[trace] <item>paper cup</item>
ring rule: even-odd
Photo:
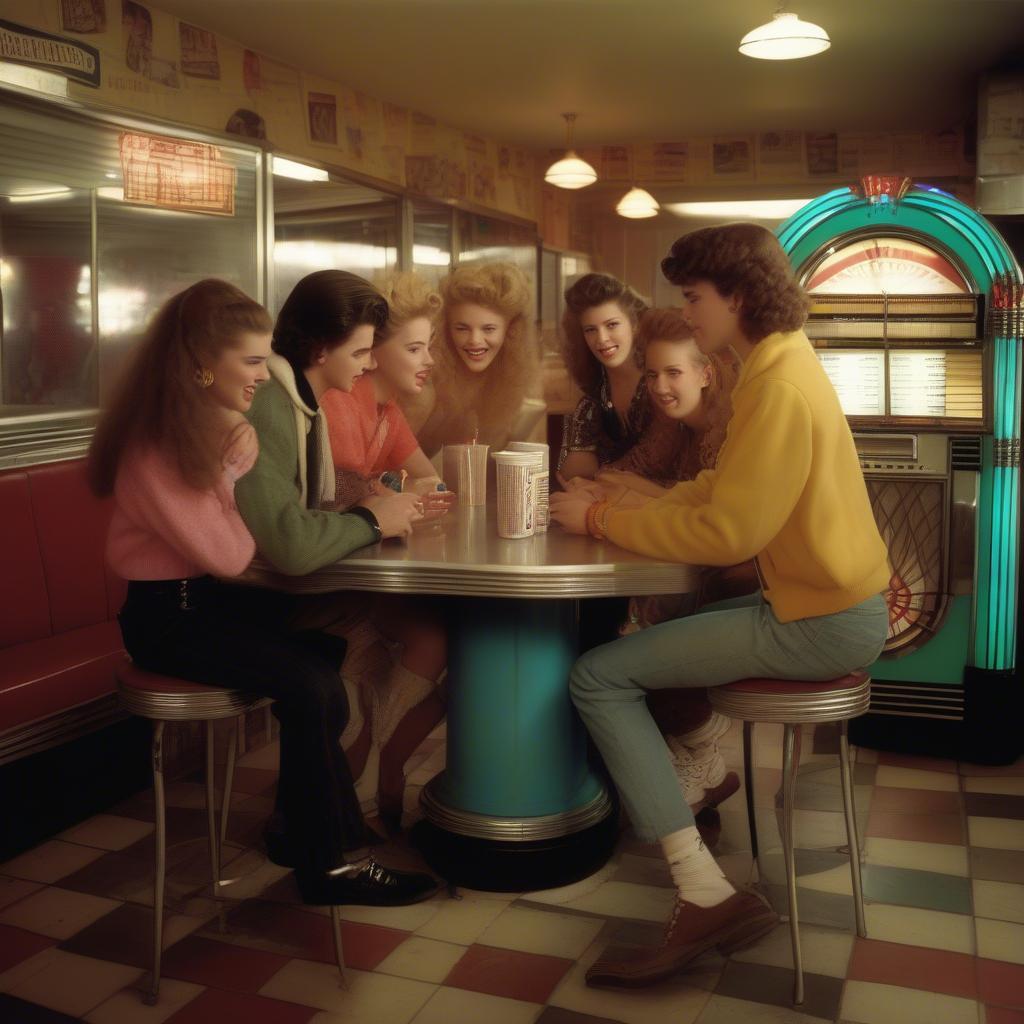
[[[537,509],[535,521],[535,532],[541,533],[547,531],[549,522],[549,447],[546,443],[523,442],[510,442],[507,447],[509,451],[539,453],[542,457],[542,474],[537,478],[535,490]]]
[[[497,470],[497,523],[499,536],[510,539],[525,538],[533,535],[535,531],[535,476],[540,472],[541,460],[540,454],[531,452],[501,451],[494,454]]]
[[[456,492],[458,502],[463,506],[482,506],[486,504],[487,482],[487,454],[490,446],[479,444],[452,444],[444,446],[442,460],[443,479],[448,489]]]

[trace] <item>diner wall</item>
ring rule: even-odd
[[[525,148],[503,144],[436,121],[428,115],[370,97],[350,84],[316,76],[248,49],[233,40],[186,23],[152,5],[128,0],[107,0],[89,5],[89,18],[82,22],[82,6],[55,0],[3,0],[3,18],[9,22],[78,40],[100,52],[100,82],[98,88],[70,81],[69,96],[89,105],[103,105],[220,133],[227,132],[268,141],[276,152],[329,164],[430,197],[471,202],[485,208],[534,221],[540,217],[540,176],[536,155]]]

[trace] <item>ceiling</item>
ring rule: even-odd
[[[162,9],[304,69],[359,88],[373,96],[426,112],[444,122],[503,141],[543,148],[564,145],[563,111],[578,112],[577,141],[582,145],[672,140],[689,135],[788,129],[818,130],[941,129],[963,123],[974,111],[977,74],[1009,59],[1024,60],[1024,0],[792,0],[787,9],[826,28],[834,43],[826,54],[793,62],[754,61],[736,52],[740,37],[773,14],[773,0],[234,0],[158,0]]]

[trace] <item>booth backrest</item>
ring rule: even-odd
[[[125,584],[105,567],[105,538],[113,503],[93,497],[86,481],[84,460],[74,460],[0,472],[0,566],[0,649],[114,619],[124,599]]]

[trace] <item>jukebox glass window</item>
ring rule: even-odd
[[[961,273],[947,257],[920,243],[906,238],[881,236],[859,239],[832,251],[815,267],[803,284],[808,292],[839,295],[924,294],[963,294],[970,291]]]
[[[945,480],[922,481],[896,477],[865,475],[868,493],[879,531],[888,549],[892,574],[886,597],[889,609],[889,632],[884,651],[889,654],[907,653],[926,644],[938,629],[946,610],[947,491]]]

